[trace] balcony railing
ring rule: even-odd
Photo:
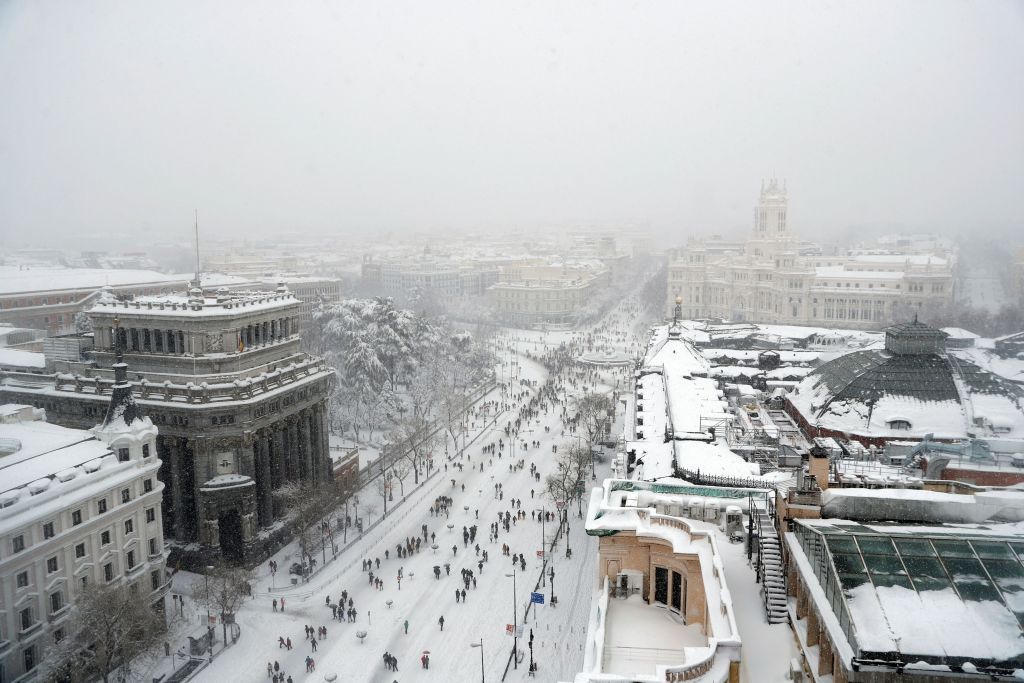
[[[714,665],[717,652],[717,647],[713,647],[703,659],[695,662],[667,668],[665,672],[665,679],[666,683],[677,683],[681,681],[688,681],[696,679],[707,673]]]
[[[285,386],[307,377],[330,371],[329,366],[321,359],[312,358],[301,362],[287,364],[270,372],[263,372],[257,376],[225,382],[208,382],[180,384],[167,380],[160,382],[145,380],[133,382],[133,388],[140,399],[151,401],[165,401],[175,403],[200,404],[242,400]],[[110,395],[114,384],[113,378],[95,377],[58,373],[54,379],[54,389],[60,391],[101,395]],[[33,383],[38,383],[39,376],[28,375],[34,379]]]

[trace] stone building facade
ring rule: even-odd
[[[105,418],[89,432],[46,423],[45,412],[26,405],[0,405],[0,673],[0,681],[34,680],[39,666],[53,646],[68,637],[73,605],[87,585],[124,585],[161,614],[171,583],[165,567],[167,557],[160,520],[162,483],[158,481],[157,428],[137,411],[128,383],[121,380],[107,398]]]
[[[300,302],[281,285],[275,292],[217,292],[213,296],[194,286],[186,295],[140,297],[124,302],[106,296],[89,312],[95,335],[95,347],[82,362],[57,362],[54,373],[39,375],[6,374],[0,381],[0,399],[45,408],[52,421],[68,427],[87,427],[100,415],[114,385],[111,369],[118,338],[132,370],[130,379],[140,408],[160,429],[157,445],[162,463],[159,477],[164,483],[164,526],[185,565],[203,563],[216,556],[249,564],[265,557],[281,539],[265,531],[283,514],[273,492],[291,482],[327,481],[332,477],[327,432],[327,402],[334,375],[323,360],[299,351]],[[198,544],[199,551],[181,555],[191,544]]]
[[[742,243],[714,239],[690,241],[669,264],[666,311],[670,314],[676,297],[682,297],[685,318],[718,318],[736,321],[827,326],[860,329],[877,329],[897,318],[908,318],[912,313],[938,310],[953,303],[954,286],[952,264],[947,256],[929,253],[897,253],[891,250],[866,251],[837,256],[803,255],[796,235],[790,230],[787,190],[774,180],[763,186],[754,214],[754,229]]]

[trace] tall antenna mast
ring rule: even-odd
[[[195,249],[195,287],[201,287],[200,280],[200,265],[199,244],[198,221],[198,212],[196,208],[194,211],[195,218],[194,227]]]

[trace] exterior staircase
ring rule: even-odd
[[[765,503],[756,503],[752,512],[758,536],[757,580],[761,583],[767,619],[770,624],[784,623],[788,622],[786,579],[779,536],[775,527],[772,512]]]

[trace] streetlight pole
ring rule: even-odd
[[[514,638],[513,653],[513,660],[514,668],[517,669],[517,660],[518,662],[517,651],[518,648],[517,643],[517,610],[516,587],[516,577],[515,568],[513,567],[513,574],[506,574],[506,577],[513,578],[513,605],[514,629],[513,634]]]
[[[205,590],[205,594],[207,605],[207,630],[209,649],[210,660],[212,663],[213,657],[214,628],[210,623],[211,614],[210,609],[211,603],[208,584],[209,572],[214,571],[214,566],[210,565],[206,566],[207,572],[204,576]]]
[[[561,511],[562,517],[562,522],[565,526],[564,530],[566,541],[566,556],[567,558],[571,557],[571,553],[569,531],[569,527],[567,511],[567,507],[568,501],[565,502]]]
[[[472,643],[469,645],[473,648],[480,647],[481,657],[481,683],[485,683],[484,662],[483,641],[481,636],[478,643]]]
[[[542,531],[542,570],[541,574],[542,580],[542,587],[546,586],[544,568],[546,567],[547,555],[545,526],[546,508],[540,508]]]

